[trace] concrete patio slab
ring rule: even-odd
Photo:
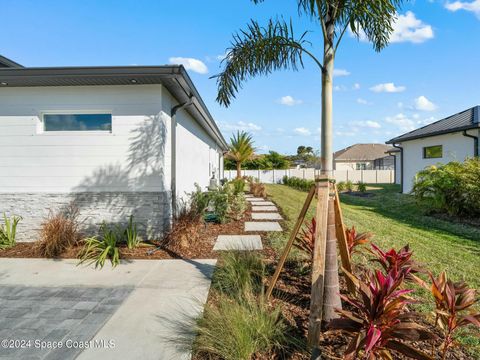
[[[262,250],[263,246],[259,235],[219,235],[213,249],[214,250]]]
[[[179,329],[199,315],[206,300],[216,260],[136,260],[122,263],[113,270],[108,265],[102,270],[76,266],[76,260],[15,259],[0,259],[0,314],[0,334],[2,338],[60,341],[65,345],[60,349],[2,349],[0,355],[1,359],[120,359],[137,359],[190,358],[190,348],[177,346],[175,340],[180,338]],[[97,347],[84,350],[65,346],[68,342],[93,340]],[[183,335],[187,342],[193,338]]]
[[[283,231],[281,227],[278,222],[245,222],[245,231],[255,231],[264,232]]]
[[[282,220],[282,216],[278,213],[252,213],[251,215],[253,220]]]
[[[276,205],[272,202],[268,201],[254,201],[256,202],[251,202],[251,205],[254,206],[274,206]]]
[[[252,212],[261,212],[278,211],[277,207],[275,206],[252,206]]]

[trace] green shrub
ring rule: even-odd
[[[212,286],[220,292],[232,298],[240,299],[245,297],[248,293],[259,294],[263,288],[262,280],[265,272],[264,264],[260,255],[256,253],[247,251],[228,251],[221,255],[218,267],[215,272],[213,277]]]
[[[245,181],[242,179],[235,179],[229,182],[229,184],[231,184],[233,186],[234,194],[237,195],[241,193],[244,193],[245,187]]]
[[[0,249],[4,249],[9,248],[15,246],[16,242],[16,231],[18,223],[22,220],[22,217],[14,215],[12,215],[9,219],[6,214],[7,213],[3,213],[4,224],[0,226]]]
[[[88,238],[84,240],[85,244],[79,255],[80,260],[79,265],[85,263],[88,265],[95,263],[95,268],[103,268],[107,259],[110,260],[112,267],[116,267],[120,262],[118,243],[121,238],[118,233],[118,229],[110,229],[104,222],[101,227],[102,237],[100,240],[95,237]]]
[[[292,343],[287,331],[287,327],[283,319],[280,308],[269,309],[267,305],[262,302],[250,301],[234,302],[224,296],[220,296],[216,304],[207,304],[202,317],[198,321],[195,329],[198,335],[193,345],[194,352],[203,358],[218,358],[228,360],[249,360],[258,357],[266,356],[274,350],[280,350]]]
[[[128,249],[132,249],[135,248],[140,245],[140,244],[142,240],[138,234],[137,228],[137,224],[133,221],[133,215],[131,215],[127,226],[124,231],[124,241],[125,241],[128,248]]]
[[[480,160],[477,158],[466,159],[463,163],[455,161],[444,165],[432,166],[422,171],[417,174],[412,192],[417,200],[427,205],[431,211],[437,211],[449,213],[450,215],[473,217],[480,215]]]
[[[345,191],[346,187],[346,186],[345,182],[341,181],[337,183],[337,190],[340,192]]]
[[[295,177],[290,177],[284,176],[282,179],[283,184],[301,191],[309,191],[311,187],[315,184],[315,180],[308,180]]]
[[[362,193],[366,193],[367,189],[367,187],[366,183],[359,181],[357,183],[357,190]]]
[[[352,181],[350,180],[349,180],[345,182],[345,190],[348,192],[352,192],[354,189],[354,185]]]

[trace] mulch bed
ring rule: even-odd
[[[245,221],[251,221],[251,206],[249,205],[242,219],[224,224],[208,223],[201,223],[196,226],[194,233],[189,235],[188,246],[184,247],[180,246],[173,240],[169,246],[161,246],[160,241],[151,241],[152,247],[140,247],[133,249],[129,249],[124,246],[120,246],[120,255],[121,259],[129,260],[136,259],[179,259],[183,258],[190,259],[203,259],[218,258],[218,253],[212,250],[218,235],[236,235],[244,233],[244,225]],[[36,243],[32,242],[26,243],[18,243],[11,248],[0,250],[0,258],[43,258],[37,249]],[[64,259],[76,259],[82,248],[81,244],[69,248],[57,258]],[[154,248],[155,252],[151,253]],[[248,234],[256,234],[253,232]]]

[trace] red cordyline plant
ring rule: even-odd
[[[356,247],[360,245],[364,245],[370,242],[371,237],[372,238],[373,234],[368,232],[362,233],[357,233],[357,232],[354,226],[353,225],[351,229],[346,228],[345,232],[348,248],[350,255],[351,255],[357,251]]]
[[[435,299],[436,307],[435,311],[436,319],[436,326],[440,327],[444,334],[444,342],[442,346],[442,359],[445,359],[449,349],[454,345],[454,341],[453,337],[455,332],[460,328],[469,325],[480,327],[480,313],[476,312],[471,308],[476,302],[476,290],[469,288],[465,282],[453,282],[447,279],[446,273],[442,272],[436,280],[431,273],[430,276],[432,281],[431,292]]]
[[[423,271],[419,265],[412,259],[413,251],[410,252],[409,245],[406,245],[397,251],[393,248],[385,252],[379,248],[379,247],[372,243],[371,245],[372,249],[370,251],[375,257],[372,261],[379,263],[386,273],[388,273],[394,270],[405,275],[405,280],[410,281],[414,281],[423,286],[425,283],[419,278],[415,274]]]
[[[310,222],[305,221],[304,227],[297,236],[294,246],[312,256],[313,256],[313,252],[315,240],[316,226],[316,221],[313,217]]]
[[[366,284],[352,274],[346,273],[356,285],[357,290],[356,294],[341,295],[342,299],[355,308],[353,312],[341,309],[337,310],[341,317],[330,322],[328,327],[333,331],[341,331],[350,336],[351,340],[344,354],[344,359],[348,360],[359,359],[393,359],[392,351],[400,353],[410,358],[424,360],[432,358],[428,355],[406,343],[406,341],[417,341],[430,340],[436,336],[415,322],[415,313],[407,311],[407,306],[414,301],[407,295],[414,290],[400,288],[408,270],[404,273],[393,270],[386,275],[378,270],[373,273],[369,273],[369,280]]]

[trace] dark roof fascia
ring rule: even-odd
[[[21,64],[17,63],[12,60],[5,57],[1,55],[0,56],[0,64],[2,64],[6,66],[8,68],[24,68]]]
[[[386,142],[386,144],[391,144],[402,143],[406,141],[409,141],[418,139],[431,137],[435,136],[442,135],[459,132],[461,131],[473,129],[480,128],[480,124],[476,123],[468,126],[459,127],[440,131],[430,133],[426,134],[409,137],[406,137],[402,139],[399,138],[402,136],[395,138],[394,138]]]
[[[125,67],[121,66],[105,67],[86,67],[10,68],[0,68],[0,82],[4,82],[8,84],[5,88],[22,87],[22,81],[27,81],[47,79],[52,85],[48,86],[70,86],[68,85],[62,85],[62,80],[74,78],[79,80],[84,79],[92,80],[91,78],[116,80],[116,78],[124,80],[128,78],[134,79],[138,78],[139,82],[135,84],[129,83],[130,86],[141,85],[141,79],[153,78],[155,83],[163,84],[180,103],[184,102],[194,95],[193,103],[195,110],[186,109],[205,129],[210,135],[214,137],[217,143],[223,150],[227,150],[228,146],[223,136],[217,126],[196,88],[185,69],[182,65],[166,65],[162,66],[129,66]],[[29,85],[26,82],[23,87],[34,87],[43,85]],[[104,85],[92,82],[85,85]],[[12,81],[14,85],[11,86]]]

